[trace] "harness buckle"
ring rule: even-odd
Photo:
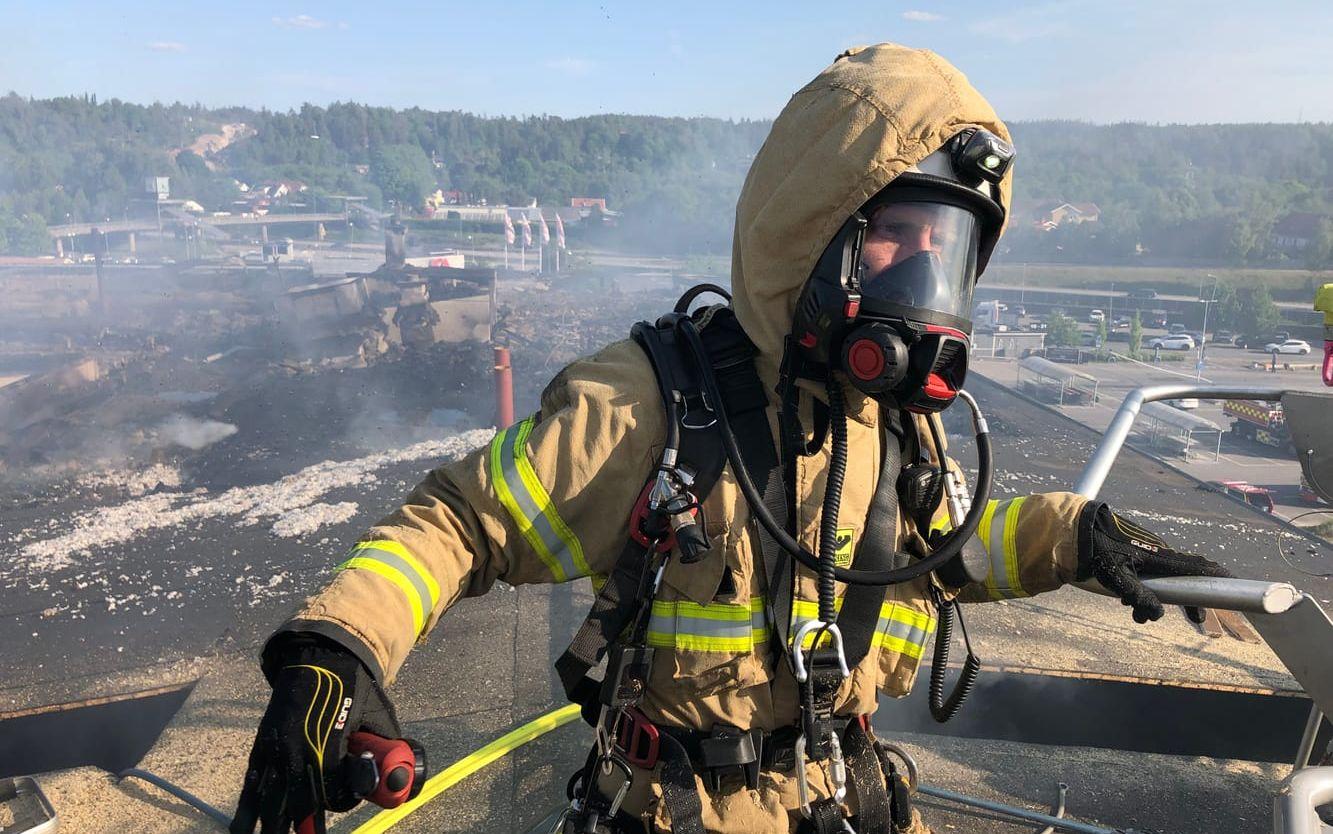
[[[681,395],[680,401],[686,409],[680,420],[680,425],[684,428],[692,430],[700,430],[710,428],[718,422],[716,411],[705,392],[700,391]],[[709,416],[700,420],[692,420],[690,416],[700,409]]]
[[[711,790],[720,791],[722,772],[736,770],[743,774],[748,789],[756,789],[762,764],[763,744],[763,731],[757,728],[746,731],[734,726],[717,724],[713,727],[708,737],[699,740],[700,763],[706,771],[705,777]]]
[[[839,669],[844,679],[851,675],[845,655],[842,635],[836,623],[826,623],[821,620],[813,619],[803,623],[794,636],[791,651],[793,671],[798,682],[804,683],[808,680],[809,674],[803,649],[804,637],[813,632],[822,632],[830,635]],[[817,650],[818,636],[810,648],[812,653]]]
[[[625,759],[632,765],[646,769],[653,769],[659,760],[660,750],[660,734],[658,728],[640,711],[634,707],[628,706],[621,710],[616,722],[615,737],[617,746],[624,754]]]
[[[637,703],[646,688],[652,666],[655,649],[647,646],[632,646],[617,642],[609,649],[605,675],[600,692],[601,703],[611,708],[620,708]]]

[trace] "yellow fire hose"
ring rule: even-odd
[[[412,800],[396,808],[382,811],[354,830],[351,834],[381,834],[460,781],[529,742],[578,718],[581,710],[577,704],[571,704],[547,713],[503,735],[457,761],[441,772],[427,780],[420,794]]]

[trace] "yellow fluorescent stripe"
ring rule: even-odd
[[[874,645],[883,648],[887,648],[905,656],[920,660],[924,652],[924,646],[911,643],[898,637],[891,635],[876,633],[873,638]]]
[[[935,619],[928,614],[891,603],[886,605],[881,614],[882,618],[892,620],[927,631],[933,631],[935,624]]]
[[[657,648],[673,648],[679,650],[740,654],[750,652],[756,642],[762,643],[768,639],[767,629],[753,629],[750,637],[715,637],[681,633],[647,632],[646,641],[648,645]]]
[[[1006,513],[1004,521],[1003,542],[1004,553],[1010,596],[1019,597],[1028,596],[1021,586],[1019,571],[1017,547],[1015,538],[1020,509],[1027,498],[1019,497],[1012,501]]]
[[[504,477],[501,462],[503,453],[501,449],[508,435],[508,429],[495,435],[489,452],[491,481],[495,488],[499,499],[519,528],[521,533],[550,571],[557,582],[565,582],[567,578],[555,557],[550,553],[540,535],[532,525],[512,494]]]
[[[976,535],[988,555],[991,548],[990,539],[993,518],[995,510],[1000,502],[996,500],[989,500],[982,516]],[[988,593],[992,600],[998,600],[1003,598],[999,592],[994,578],[993,571],[989,571],[984,583]]]
[[[408,578],[392,567],[372,558],[364,557],[354,557],[341,564],[339,569],[363,569],[376,574],[390,581],[401,590],[407,599],[411,610],[416,634],[420,634],[424,628],[425,616],[419,594]]]
[[[519,426],[519,433],[515,441],[514,456],[519,474],[533,500],[567,548],[575,566],[582,576],[591,573],[584,555],[581,543],[556,510],[550,497],[540,482],[527,456],[526,447],[527,440],[535,423],[532,418],[528,418]]]
[[[440,597],[440,589],[438,583],[430,572],[400,543],[390,540],[374,540],[357,543],[354,548],[354,552],[364,550],[382,550],[397,556],[411,567],[418,577],[426,587],[430,595],[429,608],[432,612]]]
[[[653,601],[652,614],[660,616],[678,616],[688,618],[738,622],[750,622],[753,611],[749,606],[730,606],[712,605],[706,606],[684,601]]]
[[[940,517],[933,520],[930,526],[930,530],[943,532],[952,528],[952,523],[947,510]]]

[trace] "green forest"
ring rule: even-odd
[[[750,161],[768,130],[769,122],[606,115],[567,119],[545,116],[497,117],[338,103],[286,112],[176,104],[140,105],[88,96],[35,100],[12,94],[0,98],[0,252],[44,255],[46,225],[127,217],[151,208],[142,187],[145,176],[171,176],[173,197],[190,197],[210,210],[229,210],[240,195],[237,184],[298,179],[317,202],[332,195],[362,195],[376,208],[395,204],[414,212],[436,188],[459,190],[473,200],[513,204],[566,204],[570,196],[601,197],[622,216],[606,243],[673,253],[724,253],[729,250],[734,204]],[[1009,260],[1079,263],[1165,263],[1328,268],[1333,259],[1333,124],[1157,125],[1042,121],[1011,124],[1018,151],[1014,218],[1000,255]],[[1063,202],[1097,204],[1099,220],[1039,231],[1033,223],[1043,208]],[[185,149],[199,136],[239,122],[249,127],[246,135],[207,159]],[[1298,249],[1276,242],[1274,226],[1293,212],[1314,216],[1311,240]]]

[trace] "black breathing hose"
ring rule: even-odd
[[[819,537],[818,603],[819,619],[826,623],[835,623],[837,616],[835,579],[838,518],[847,465],[848,443],[843,394],[836,381],[830,376],[826,389],[828,399],[832,446],[832,453],[826,476]]]
[[[976,438],[978,465],[978,480],[971,507],[960,525],[935,553],[900,568],[874,571],[833,567],[834,578],[845,583],[860,585],[889,585],[909,581],[936,570],[958,555],[966,541],[975,533],[989,500],[992,470],[991,446],[985,424],[978,424]],[[800,564],[817,573],[820,569],[820,560],[791,536],[769,513],[758,490],[745,466],[725,409],[719,408],[717,414],[721,436],[729,464],[754,516],[775,541]],[[682,319],[676,324],[697,363],[705,390],[713,402],[722,402],[710,361],[697,329],[689,319]]]
[[[958,603],[951,600],[939,603],[938,623],[929,683],[929,709],[933,718],[939,723],[945,723],[954,717],[970,693],[978,677],[981,665],[980,661],[969,649],[959,679],[950,695],[946,698],[944,693],[946,674],[952,638],[954,619]]]

